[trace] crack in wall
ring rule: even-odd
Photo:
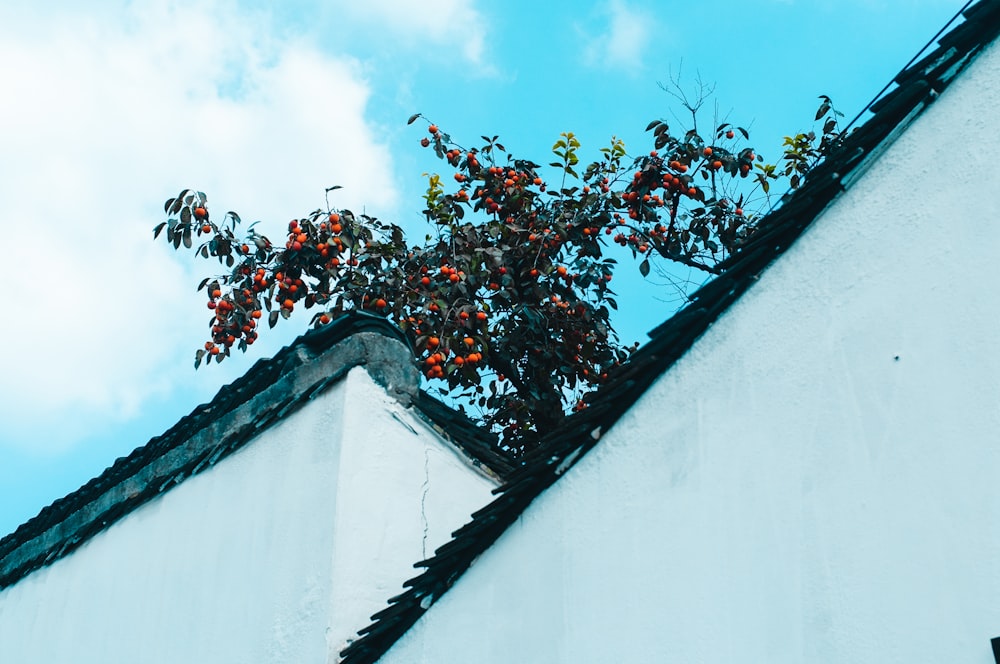
[[[429,491],[429,447],[424,445],[424,466],[425,478],[422,487],[421,503],[420,507],[421,511],[421,518],[423,527],[422,550],[422,559],[427,560],[427,543],[429,527],[426,512],[426,501]]]

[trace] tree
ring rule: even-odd
[[[229,211],[218,221],[210,214],[206,194],[186,189],[165,202],[168,219],[154,229],[176,248],[192,248],[203,258],[216,258],[227,272],[201,281],[212,314],[210,339],[196,355],[196,365],[229,357],[234,347],[244,351],[257,339],[263,316],[272,327],[299,307],[316,310],[311,323],[317,327],[350,310],[374,312],[395,322],[411,340],[425,378],[461,402],[480,411],[482,424],[501,434],[502,448],[515,457],[534,446],[541,436],[557,427],[569,410],[586,408],[586,397],[627,359],[631,347],[622,347],[612,327],[611,310],[618,307],[610,286],[617,260],[606,255],[608,238],[639,262],[640,273],[648,275],[651,259],[661,258],[715,274],[719,260],[738,250],[752,234],[772,182],[786,177],[793,188],[800,185],[811,161],[831,150],[839,137],[835,112],[825,97],[816,119],[827,118],[819,146],[813,133],[787,138],[782,166],[767,163],[747,144],[748,131],[723,121],[706,137],[697,131],[698,104],[683,102],[692,115],[693,127],[675,135],[662,119],[649,123],[654,149],[641,157],[630,158],[622,141],[614,138],[586,168],[580,168],[580,142],[571,132],[562,133],[552,148],[555,187],[546,182],[541,164],[509,154],[495,135],[476,147],[463,148],[431,122],[422,141],[453,172],[450,178],[429,174],[424,213],[432,231],[424,243],[408,244],[400,227],[350,210],[330,207],[327,189],[327,206],[289,222],[285,242],[277,246],[251,226],[240,236],[240,215]]]

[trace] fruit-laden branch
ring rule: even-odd
[[[408,244],[400,227],[345,209],[319,209],[289,222],[284,242],[277,245],[251,227],[239,235],[241,219],[234,211],[213,219],[204,193],[186,190],[165,202],[168,220],[155,227],[175,249],[190,248],[203,258],[216,258],[228,271],[200,282],[212,314],[210,338],[196,355],[196,366],[215,357],[216,362],[256,342],[262,318],[272,327],[300,307],[314,310],[313,325],[324,325],[345,311],[362,310],[384,316],[399,326],[411,340],[424,377],[463,404],[481,412],[481,421],[501,434],[503,449],[516,456],[535,445],[540,437],[558,426],[569,410],[586,407],[586,398],[624,361],[633,348],[620,345],[609,318],[617,303],[610,285],[617,261],[608,255],[607,237],[640,261],[640,272],[647,275],[652,255],[714,274],[719,261],[739,248],[754,231],[756,215],[743,213],[782,173],[744,145],[746,130],[723,123],[708,140],[692,130],[675,137],[661,120],[649,124],[654,150],[630,159],[620,139],[601,150],[601,157],[580,171],[579,142],[572,133],[563,133],[552,149],[559,187],[549,190],[539,164],[510,155],[495,136],[476,148],[462,148],[432,123],[421,143],[444,161],[452,176],[429,175],[424,214],[436,233],[424,244]],[[786,175],[803,176],[802,157],[814,157],[811,141],[797,137],[788,148]]]

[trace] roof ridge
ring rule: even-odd
[[[153,497],[221,460],[244,445],[249,440],[330,387],[355,366],[365,365],[372,377],[397,398],[408,403],[415,400],[419,379],[412,361],[412,350],[401,330],[383,318],[363,313],[350,313],[321,328],[310,330],[277,352],[272,358],[258,360],[249,371],[221,389],[209,403],[200,405],[166,431],[137,448],[73,492],[53,502],[0,541],[0,590],[34,570],[58,559]],[[201,434],[262,396],[265,403],[254,411],[254,416],[232,430],[214,431],[203,441],[194,441]],[[297,385],[298,369],[306,367],[335,347],[345,350],[330,357],[324,373],[314,370]],[[367,341],[373,335],[393,339],[403,346],[384,352],[396,357],[378,357],[381,349]],[[99,506],[96,513],[84,516],[82,512],[99,503],[118,487],[122,495]],[[283,381],[294,385],[279,398],[266,392]],[[155,462],[172,457],[164,467],[142,476]]]
[[[523,464],[510,475],[506,484],[494,491],[499,497],[479,511],[428,559],[414,564],[424,572],[405,583],[405,592],[390,599],[388,608],[372,616],[372,623],[358,632],[360,637],[340,652],[344,664],[374,663],[442,596],[486,549],[518,518],[525,508],[598,443],[603,433],[619,419],[658,377],[677,361],[718,318],[755,283],[761,272],[780,256],[853,180],[846,177],[864,170],[878,149],[889,143],[940,93],[982,48],[1000,34],[1000,0],[983,0],[963,12],[967,20],[949,31],[922,62],[937,62],[920,76],[904,77],[900,86],[871,106],[873,116],[844,139],[840,148],[811,170],[805,184],[765,217],[747,245],[721,263],[722,273],[695,292],[686,306],[650,332],[650,342],[639,348],[597,392],[589,407],[568,417],[560,429],[543,438],[539,448],[523,457]]]

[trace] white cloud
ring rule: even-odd
[[[599,18],[603,28],[600,34],[586,36],[587,47],[585,58],[586,64],[630,69],[634,71],[640,68],[643,63],[644,52],[652,37],[652,18],[645,13],[629,7],[621,0],[612,0],[601,13]]]
[[[366,0],[362,2],[349,0],[339,3],[338,9],[352,16],[378,22],[380,26],[387,28],[397,35],[413,43],[430,42],[457,48],[467,60],[474,64],[482,64],[486,43],[486,23],[484,17],[474,8],[469,0]]]
[[[162,219],[162,201],[188,185],[207,191],[217,213],[238,205],[245,220],[270,219],[277,234],[286,216],[321,207],[326,185],[345,185],[335,201],[381,214],[392,211],[396,197],[389,151],[364,116],[370,90],[358,63],[325,55],[305,43],[272,41],[267,20],[224,3],[162,1],[42,14],[24,5],[0,8],[0,142],[0,237],[3,246],[8,302],[0,337],[3,367],[0,373],[0,445],[55,447],[69,445],[101,421],[131,417],[151,396],[168,393],[187,383],[222,380],[246,370],[247,362],[210,378],[194,377],[189,361],[205,330],[208,315],[192,288],[211,267],[175,256],[165,243],[152,243],[151,227]]]

